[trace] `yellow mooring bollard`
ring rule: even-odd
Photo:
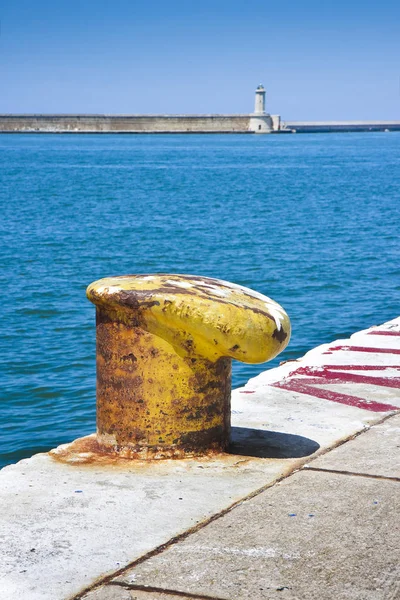
[[[271,359],[284,349],[290,339],[290,321],[282,307],[269,298],[247,288],[220,280],[194,276],[157,274],[153,275],[132,275],[101,279],[88,286],[87,297],[97,306],[97,442],[104,451],[117,452],[128,458],[166,458],[198,455],[211,451],[226,451],[229,442],[230,424],[231,358],[248,363],[259,363]]]

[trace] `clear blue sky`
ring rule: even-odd
[[[251,0],[147,0],[0,0],[1,35],[0,40],[0,112],[189,113],[247,113],[253,109],[253,91],[261,81],[267,89],[267,109],[287,119],[400,119],[400,0],[282,0],[278,2]]]

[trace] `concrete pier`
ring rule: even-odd
[[[400,121],[335,121],[317,122],[295,121],[283,121],[279,115],[270,115],[266,113],[251,113],[253,114],[211,115],[88,115],[83,114],[69,115],[54,114],[0,115],[0,133],[127,133],[143,134],[160,133],[178,134],[187,133],[208,134],[227,133],[245,134],[296,133],[312,133],[394,131],[400,131]]]
[[[280,129],[281,133],[290,131],[294,133],[323,133],[346,132],[379,132],[400,131],[400,121],[378,120],[374,121],[283,121]]]
[[[5,600],[139,600],[159,600],[179,598],[230,600],[277,598],[392,600],[399,597],[398,534],[398,502],[400,480],[398,434],[400,426],[400,318],[318,347],[301,358],[265,372],[232,393],[232,436],[230,452],[210,457],[150,462],[102,457],[96,461],[89,451],[78,460],[61,461],[69,445],[4,468],[0,473],[1,523],[0,599]]]
[[[249,133],[250,119],[249,115],[121,115],[94,115],[87,114],[65,115],[52,115],[36,114],[34,115],[0,115],[0,133]]]

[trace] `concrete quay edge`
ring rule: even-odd
[[[47,454],[40,454],[5,468],[0,473],[2,509],[0,520],[1,543],[0,594],[1,599],[62,600],[84,597],[85,593],[102,595],[101,586],[139,563],[145,564],[153,554],[163,555],[163,549],[177,547],[184,536],[188,539],[239,510],[240,506],[274,490],[274,484],[307,464],[310,469],[330,456],[326,452],[350,439],[354,445],[359,435],[377,424],[390,422],[400,407],[399,387],[400,353],[400,317],[382,325],[353,334],[350,339],[336,341],[316,348],[300,359],[263,373],[232,393],[232,453],[208,458],[153,462],[123,461],[117,464],[64,464]],[[124,598],[161,598],[160,591],[126,589],[115,580],[106,593],[125,594]],[[377,477],[388,478],[391,485],[396,478],[387,470]],[[180,597],[187,592],[193,598],[189,588],[175,589]],[[334,470],[331,463],[321,463],[321,470]],[[374,474],[375,466],[370,464],[370,474]]]

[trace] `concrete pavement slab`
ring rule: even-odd
[[[139,461],[127,461],[114,465],[82,465],[74,466],[57,462],[48,455],[40,454],[3,470],[1,474],[1,519],[0,534],[2,559],[0,566],[0,600],[14,600],[16,594],[20,600],[50,600],[69,598],[89,586],[100,576],[106,576],[126,566],[132,561],[210,518],[259,488],[291,472],[299,464],[298,459],[277,461],[230,455],[193,460]]]
[[[309,467],[349,472],[384,477],[391,477],[400,479],[400,415],[396,415],[373,427],[367,432],[328,453],[312,462]]]
[[[256,497],[243,503],[224,516],[160,554],[143,562],[115,580],[132,588],[146,585],[174,592],[189,593],[233,600],[262,600],[274,598],[296,600],[395,600],[400,597],[399,534],[399,510],[400,482],[319,472],[302,471],[277,484]]]

